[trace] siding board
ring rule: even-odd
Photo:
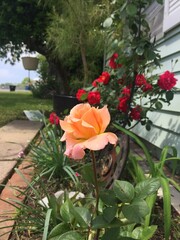
[[[166,145],[177,147],[178,155],[180,157],[180,14],[178,14],[180,10],[180,0],[165,0],[165,15],[164,19],[165,33],[158,41],[156,46],[159,51],[161,58],[161,67],[154,70],[152,74],[161,74],[167,70],[174,72],[175,76],[178,80],[176,87],[179,88],[179,90],[175,93],[173,101],[170,105],[163,103],[163,109],[161,110],[148,113],[149,117],[153,123],[151,130],[147,131],[144,126],[140,124],[136,125],[132,130],[132,131],[145,140],[151,143],[155,146],[162,149]],[[154,7],[154,11],[151,5],[151,21],[154,22],[153,18],[158,9],[156,4]],[[174,62],[177,60],[179,61],[174,65]]]

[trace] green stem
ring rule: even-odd
[[[96,161],[95,156],[93,151],[91,149],[91,154],[92,158],[93,162],[92,160],[93,164],[94,179],[95,187],[96,202],[96,209],[95,207],[96,211],[96,215],[98,215],[98,211],[99,197],[99,190],[97,176],[96,165]]]

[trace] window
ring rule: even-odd
[[[179,24],[180,24],[180,0],[164,0],[164,15],[163,28],[163,32],[166,32]]]

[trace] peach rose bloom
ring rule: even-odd
[[[104,148],[108,143],[115,145],[118,139],[114,133],[108,132],[104,133],[107,127],[110,122],[110,115],[106,105],[101,109],[89,106],[89,103],[83,103],[77,105],[71,109],[70,114],[64,120],[60,120],[60,126],[65,132],[62,137],[60,141],[66,141],[66,148],[65,155],[71,158],[78,160],[82,159],[84,157],[86,148],[90,150],[100,150]]]

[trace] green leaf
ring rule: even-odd
[[[48,209],[46,215],[45,223],[44,224],[44,228],[42,240],[46,240],[47,238],[48,233],[49,223],[50,222],[52,209]]]
[[[103,27],[105,28],[109,28],[112,24],[113,23],[113,19],[110,17],[108,17],[103,23]]]
[[[117,198],[121,200],[122,202],[126,203],[131,202],[131,201],[134,197],[134,188],[132,184],[126,181],[115,180],[114,184],[113,189]]]
[[[117,203],[117,199],[115,195],[113,190],[108,190],[104,191],[100,191],[100,198],[105,204],[109,206],[113,206]]]
[[[155,105],[156,109],[160,110],[161,109],[162,109],[163,106],[161,102],[158,101],[158,103],[157,101]]]
[[[149,213],[149,209],[146,202],[143,200],[140,200],[136,201],[130,204],[131,205],[126,205],[122,207],[122,212],[127,219],[132,222],[138,223],[142,223],[140,222],[144,221],[145,216]]]
[[[173,100],[174,96],[174,93],[171,91],[167,91],[166,93],[166,97],[167,101],[169,101]]]
[[[69,225],[65,223],[61,223],[59,224],[52,229],[49,235],[48,240],[53,240],[64,233],[69,231],[70,229],[69,230]]]
[[[152,238],[154,234],[157,229],[157,226],[155,225],[151,225],[153,226],[145,227],[138,227],[133,230],[132,235],[135,239],[137,239],[148,240]]]
[[[158,2],[156,3],[163,4],[163,0],[155,0]]]
[[[135,199],[144,199],[148,196],[154,193],[158,190],[160,186],[160,182],[158,178],[151,178],[137,184],[135,188]]]
[[[84,237],[83,237],[78,233],[75,231],[70,231],[68,232],[67,232],[61,235],[57,240],[84,240]]]
[[[138,10],[137,11],[137,7],[133,4],[128,4],[126,8],[127,14],[131,16],[135,16],[136,15]]]
[[[66,200],[68,201],[64,201],[66,202],[61,206],[60,211],[61,216],[66,223],[71,223],[73,221],[74,217],[71,213],[69,205],[69,200]]]
[[[148,124],[147,122],[146,126],[146,130],[149,131],[151,130],[151,124]]]
[[[97,216],[94,220],[93,218],[92,225],[92,229],[106,228],[109,224],[104,218],[101,214],[100,216]]]
[[[82,94],[81,97],[81,101],[85,101],[87,99],[88,93],[84,93],[86,94]]]
[[[86,228],[90,225],[91,219],[91,215],[88,209],[87,209],[83,207],[74,207],[72,204],[70,207],[70,211],[74,217],[75,219],[82,228]]]
[[[168,240],[170,236],[171,222],[171,195],[170,188],[168,180],[162,177],[160,179],[163,192],[163,211],[164,215],[163,213],[164,221],[163,220],[164,224],[164,230],[165,240]]]
[[[147,56],[148,60],[154,60],[156,57],[156,53],[151,50],[148,49],[147,52]]]
[[[135,239],[130,236],[132,236],[131,232],[126,231],[126,232],[121,230],[123,229],[120,227],[116,228],[106,229],[105,233],[102,238],[102,240],[111,240],[109,239],[116,240],[132,240]]]
[[[109,223],[112,222],[112,221],[115,217],[116,216],[117,208],[116,206],[112,207],[108,207],[104,209],[106,210],[103,211],[103,216],[105,220]]]
[[[81,173],[81,174],[84,179],[85,180],[89,183],[94,183],[94,177],[93,173],[92,164],[87,164],[82,168]]]

